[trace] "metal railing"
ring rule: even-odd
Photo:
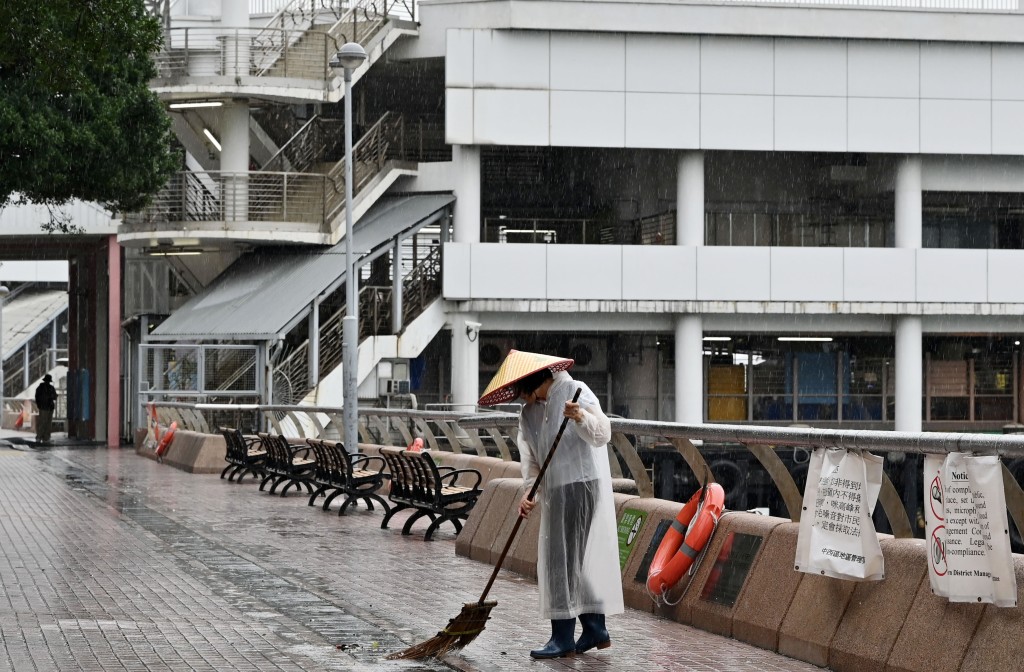
[[[265,222],[302,224],[317,232],[322,232],[325,220],[325,204],[328,200],[327,194],[334,194],[334,184],[326,175],[311,173],[277,172],[254,171],[241,173],[217,171],[202,172],[182,171],[172,176],[167,185],[155,196],[151,205],[141,211],[125,214],[125,223],[129,225],[148,225],[187,222]]]
[[[267,171],[305,172],[318,164],[329,162],[336,163],[344,160],[344,124],[342,120],[324,118],[318,115],[308,121],[263,165],[262,170]]]
[[[742,446],[760,463],[780,496],[786,516],[799,522],[803,495],[790,470],[778,455],[782,450],[824,448],[858,449],[902,456],[962,452],[1019,460],[1024,457],[1024,435],[1003,435],[920,433],[854,430],[836,430],[655,422],[613,418],[609,460],[613,477],[632,477],[641,496],[653,497],[653,483],[637,448],[658,444],[671,444],[700,484],[715,479],[705,456],[712,444]],[[481,455],[494,454],[508,460],[518,457],[513,438],[518,424],[518,414],[489,412],[419,411],[404,409],[359,408],[360,442],[384,445],[408,445],[421,436],[429,449]],[[344,432],[341,407],[259,406],[263,426],[288,436],[336,438]],[[913,537],[915,526],[891,480],[885,474],[878,500],[895,537]],[[1003,470],[1007,507],[1018,530],[1024,530],[1024,492],[1017,478],[1004,463]],[[158,404],[163,422],[176,421],[199,432],[210,423],[193,418],[205,410],[189,404]]]

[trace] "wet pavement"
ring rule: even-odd
[[[484,632],[464,650],[441,661],[386,661],[383,656],[431,637],[484,589],[491,567],[454,555],[454,534],[445,526],[430,543],[421,540],[426,523],[416,525],[410,537],[399,534],[405,517],[397,515],[389,530],[380,530],[381,512],[360,509],[343,517],[308,506],[306,496],[270,496],[249,479],[239,486],[212,475],[188,474],[135,455],[133,450],[55,445],[39,450],[31,445],[0,446],[0,671],[101,670],[482,670],[559,669],[592,670],[812,671],[820,668],[634,610],[609,619],[613,648],[569,659],[532,662],[527,651],[545,643],[550,629],[535,614],[537,595],[534,581],[503,571],[489,596],[499,602]]]

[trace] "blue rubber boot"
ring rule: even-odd
[[[571,657],[575,655],[574,631],[576,618],[552,620],[552,635],[550,640],[543,648],[531,651],[530,656],[537,659],[547,659],[563,657]]]
[[[610,637],[605,625],[605,614],[581,614],[579,618],[583,627],[583,631],[580,638],[575,645],[575,653],[583,653],[594,648],[603,649],[610,647],[611,643]]]

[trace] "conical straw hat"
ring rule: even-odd
[[[550,369],[553,373],[569,369],[574,363],[573,359],[563,358],[540,354],[520,351],[512,349],[491,381],[478,401],[478,405],[489,406],[514,400],[517,396],[514,387],[515,383],[543,369]]]

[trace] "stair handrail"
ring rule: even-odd
[[[400,113],[386,111],[374,125],[363,134],[352,150],[353,160],[353,198],[383,169],[388,160],[402,158],[404,151],[404,116]],[[334,196],[325,207],[328,223],[340,215],[345,206],[344,200],[345,162],[344,158],[332,166],[327,175],[335,185]],[[367,171],[371,166],[374,171]]]

